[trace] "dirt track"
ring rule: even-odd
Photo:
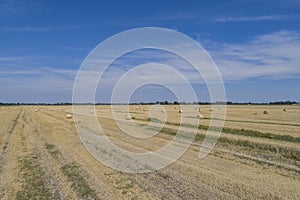
[[[214,150],[203,160],[198,160],[198,155],[201,141],[195,141],[185,154],[176,162],[164,169],[145,174],[131,174],[121,173],[110,168],[97,161],[83,146],[76,132],[74,121],[65,119],[66,113],[71,111],[71,107],[42,107],[36,112],[37,107],[2,107],[0,111],[0,159],[0,199],[30,199],[34,197],[38,199],[241,199],[275,199],[300,199],[300,176],[299,143],[292,141],[284,141],[230,134],[222,134],[220,141]],[[234,108],[230,110],[226,127],[237,128],[252,128],[262,132],[290,135],[295,138],[300,137],[300,122],[295,120],[295,116],[299,115],[299,108],[289,108],[291,115],[278,120],[278,113],[271,120],[273,107],[266,109],[271,110],[270,115],[266,116],[262,115],[256,116],[251,115],[250,119],[235,115]],[[122,139],[122,132],[114,126],[114,122],[109,116],[109,108],[104,106],[98,109],[97,114],[102,125],[106,132],[112,138]],[[138,123],[147,123],[147,107],[132,107],[132,114]],[[161,134],[154,138],[156,147],[164,144],[173,137],[169,134]],[[168,119],[171,123],[176,121],[177,111],[173,111],[173,107],[168,107],[168,113],[172,111]],[[154,148],[152,143],[146,143],[138,147],[148,150]],[[169,130],[176,129],[175,123],[164,126]],[[251,145],[238,144],[241,140],[251,141]],[[121,141],[120,146],[127,144],[134,146],[130,141]],[[252,124],[258,117],[261,122],[267,123]],[[262,108],[255,108],[254,112],[261,113]],[[250,116],[247,109],[244,116]],[[283,126],[287,133],[281,133]],[[280,150],[273,152],[273,146]],[[284,126],[279,123],[294,124]],[[199,134],[205,134],[203,130],[199,130]],[[209,116],[207,108],[204,115]],[[244,122],[236,122],[239,120],[247,120]],[[275,113],[283,110],[278,108]],[[205,118],[203,124],[207,123]]]

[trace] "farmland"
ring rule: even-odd
[[[225,124],[220,137],[214,149],[203,160],[198,157],[200,147],[206,133],[210,120],[222,120],[217,118],[211,118],[211,109],[209,105],[201,106],[203,116],[198,126],[188,122],[180,125],[197,130],[197,134],[192,144],[180,159],[165,168],[148,173],[134,174],[120,172],[110,168],[97,160],[86,150],[79,137],[73,119],[66,119],[66,114],[72,113],[72,106],[1,106],[0,114],[0,199],[148,199],[300,199],[300,105],[235,105],[227,106],[227,114]],[[95,107],[95,113],[104,133],[113,141],[122,148],[140,152],[154,150],[163,147],[176,135],[180,122],[179,105],[168,105],[164,106],[167,122],[149,116],[150,105],[130,105],[130,114],[133,121],[142,126],[147,126],[151,121],[158,125],[163,124],[160,133],[147,140],[138,140],[127,137],[118,127],[114,121],[110,106],[104,106]],[[198,109],[197,105],[184,105],[186,110],[193,110]],[[190,119],[196,118],[196,115],[190,115]]]

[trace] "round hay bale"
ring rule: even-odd
[[[263,111],[263,114],[269,114],[268,111],[264,110],[266,111]]]
[[[72,114],[66,114],[66,118],[68,119],[72,119]]]
[[[39,110],[40,109],[35,109],[35,112],[38,112]]]
[[[180,110],[179,109],[179,113],[182,113],[184,111]]]
[[[283,109],[284,112],[288,110],[284,109]]]
[[[254,115],[257,115],[257,113],[254,113]]]
[[[95,112],[94,111],[90,111],[90,114],[95,114]]]
[[[125,116],[126,120],[131,120],[133,118],[128,114]]]
[[[161,112],[164,113],[165,113],[165,110],[162,109]]]

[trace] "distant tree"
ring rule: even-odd
[[[276,102],[271,102],[268,104],[273,105],[290,105],[298,103],[294,101],[278,101]]]

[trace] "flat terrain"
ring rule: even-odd
[[[73,112],[71,106],[32,106],[0,107],[0,199],[300,199],[300,106],[269,106],[239,105],[237,106],[227,106],[227,115],[223,131],[215,147],[208,156],[200,160],[198,156],[200,147],[207,130],[210,120],[222,120],[216,118],[212,119],[210,114],[213,108],[209,106],[200,106],[202,116],[199,126],[189,123],[181,124],[190,129],[197,129],[197,134],[193,143],[180,159],[166,168],[149,173],[141,174],[130,174],[119,172],[108,167],[97,160],[85,149],[77,133],[73,119],[66,119],[66,114]],[[162,147],[170,141],[176,133],[180,124],[181,108],[173,105],[164,106],[165,111],[161,111],[167,118],[166,122],[149,115],[150,106],[130,106],[130,114],[135,123],[144,126],[154,121],[154,126],[164,124],[160,133],[146,140],[139,140],[130,138],[119,129],[113,119],[110,106],[97,106],[95,110],[100,124],[105,134],[120,147],[140,152],[158,149]],[[184,110],[192,111],[186,113],[187,120],[197,118],[193,111],[200,108],[195,105],[187,105]],[[125,113],[120,115],[126,120]]]

